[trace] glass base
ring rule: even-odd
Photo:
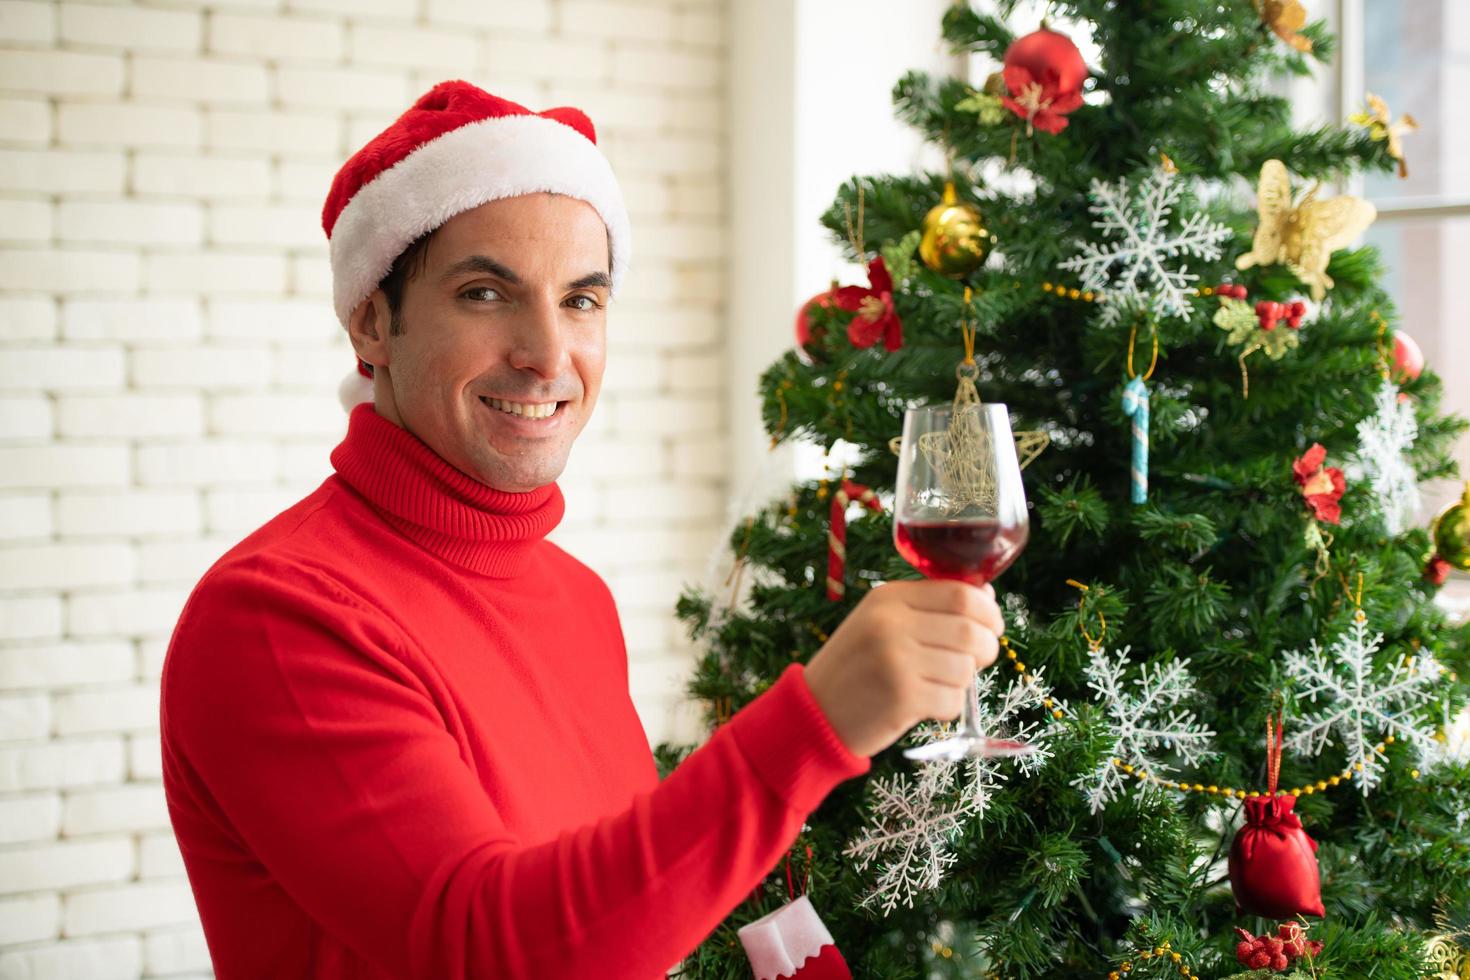
[[[906,758],[919,761],[946,760],[955,760],[971,757],[1015,757],[1029,755],[1037,750],[1035,745],[1010,739],[961,735],[904,749],[903,754]]]

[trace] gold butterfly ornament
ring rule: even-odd
[[[1294,204],[1287,167],[1279,160],[1272,159],[1263,163],[1258,184],[1258,223],[1251,250],[1237,259],[1236,268],[1245,270],[1257,265],[1284,264],[1309,287],[1314,301],[1320,302],[1333,283],[1326,271],[1332,253],[1350,243],[1365,231],[1376,217],[1376,209],[1370,202],[1347,195],[1318,200],[1316,185]]]
[[[1409,175],[1402,145],[1402,136],[1418,129],[1418,123],[1412,115],[1405,113],[1395,122],[1384,99],[1372,93],[1366,93],[1366,110],[1349,116],[1349,122],[1368,128],[1370,139],[1387,143],[1387,151],[1390,157],[1398,162],[1398,176],[1402,179]]]
[[[1309,38],[1297,33],[1306,24],[1307,12],[1299,0],[1264,0],[1257,5],[1263,22],[1280,38],[1296,50],[1306,54],[1312,50],[1312,44]]]

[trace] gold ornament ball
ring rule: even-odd
[[[1433,974],[1434,980],[1464,980],[1470,976],[1470,955],[1453,942],[1441,936],[1436,936],[1431,938],[1426,951],[1426,957],[1429,966],[1438,972]]]
[[[1454,567],[1463,570],[1470,570],[1470,484],[1467,484],[1465,493],[1460,500],[1443,509],[1435,519],[1432,529],[1432,535],[1435,548],[1440,557]]]
[[[922,221],[919,251],[921,259],[928,268],[948,277],[960,278],[980,267],[985,260],[989,243],[992,237],[983,225],[981,213],[973,204],[958,201],[953,181],[946,181],[941,202],[930,210]]]

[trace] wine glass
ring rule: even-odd
[[[1006,405],[995,403],[917,407],[906,410],[900,449],[894,511],[894,541],[900,555],[928,578],[959,579],[981,587],[995,578],[1016,559],[1027,541],[1029,525],[1024,491]],[[1019,741],[986,736],[977,726],[978,705],[973,679],[966,691],[959,732],[952,737],[905,749],[904,755],[912,760],[957,759],[972,756],[1017,756],[1031,753],[1036,747]]]

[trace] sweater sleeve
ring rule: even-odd
[[[637,795],[626,809],[528,846],[508,831],[414,667],[417,655],[400,629],[326,577],[287,563],[249,557],[214,573],[194,592],[176,630],[163,677],[164,735],[232,833],[288,895],[326,930],[390,976],[445,980],[611,976],[637,978],[660,976],[701,942],[782,857],[807,817],[837,783],[868,771],[871,761],[846,749],[808,690],[801,665],[795,663],[654,789]]]

